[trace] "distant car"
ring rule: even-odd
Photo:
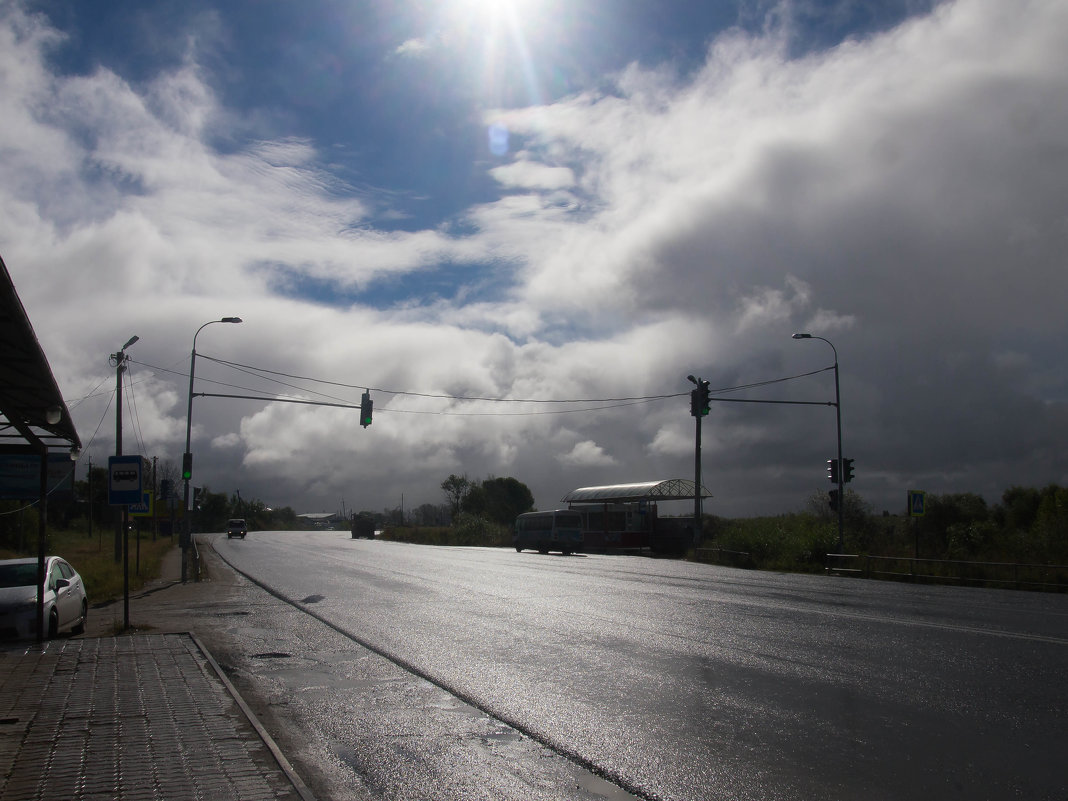
[[[0,560],[0,638],[35,638],[37,631],[37,558]],[[88,603],[82,578],[67,561],[57,556],[47,556],[45,562],[44,619],[47,637],[54,637],[61,631],[69,629],[72,634],[83,634],[87,623]]]
[[[247,534],[247,527],[245,519],[231,519],[228,521],[227,534],[227,538],[238,537],[244,539]]]

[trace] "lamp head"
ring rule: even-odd
[[[692,374],[687,376],[687,380],[696,385],[698,384],[698,381]]]
[[[809,333],[794,333],[792,336],[793,339],[797,340],[811,338],[813,336]]]
[[[135,335],[128,340],[122,347],[121,350],[124,350],[129,347],[133,344],[139,341],[139,336]]]
[[[226,323],[241,323],[243,322],[242,318],[238,317],[224,317],[219,321]]]

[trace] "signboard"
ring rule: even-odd
[[[909,490],[907,494],[908,500],[908,512],[910,517],[921,517],[925,515],[925,491]]]
[[[40,473],[41,463],[39,454],[24,453],[0,453],[0,500],[25,500],[36,499],[40,493]],[[73,493],[74,471],[76,464],[67,453],[49,453],[48,458],[47,475],[47,485],[50,498],[54,500],[62,495],[72,497]]]
[[[153,502],[151,493],[147,492],[143,492],[141,502],[135,504],[131,504],[129,508],[129,515],[136,517],[148,517],[152,515],[153,511]]]
[[[108,499],[109,505],[135,505],[142,502],[142,459],[138,454],[130,456],[109,456],[108,463],[109,492]]]

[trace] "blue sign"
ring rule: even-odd
[[[153,505],[151,493],[145,491],[142,495],[142,499],[139,503],[130,505],[129,512],[131,516],[139,517],[147,517],[152,515],[153,509]]]
[[[27,500],[37,498],[40,493],[40,456],[36,454],[6,453],[0,455],[0,499]],[[48,491],[52,500],[62,496],[68,498],[73,497],[73,486],[75,462],[70,459],[69,455],[50,453],[48,457],[47,478]]]
[[[138,504],[142,502],[142,458],[138,455],[130,456],[110,456],[108,460],[109,493],[108,500],[109,505],[123,505]]]
[[[925,516],[925,491],[908,490],[908,504],[909,516],[914,517]]]

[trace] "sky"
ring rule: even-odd
[[[196,336],[195,394],[192,418],[193,484],[304,513],[445,503],[444,479],[514,476],[532,489],[538,509],[555,508],[572,488],[694,476],[695,428],[688,375],[709,381],[715,401],[701,428],[705,512],[731,517],[796,512],[829,485],[825,466],[837,449],[834,369],[838,363],[843,456],[855,459],[853,489],[877,511],[904,512],[907,490],[978,493],[994,504],[1008,486],[1068,485],[1068,139],[1068,5],[1061,0],[709,0],[379,0],[0,1],[0,250],[85,444],[77,477],[115,452],[115,369],[108,359],[134,334],[123,391],[123,450],[178,467],[185,444],[190,358]],[[361,428],[356,409],[365,389],[375,402],[373,424]],[[243,323],[201,326],[233,315]]]

